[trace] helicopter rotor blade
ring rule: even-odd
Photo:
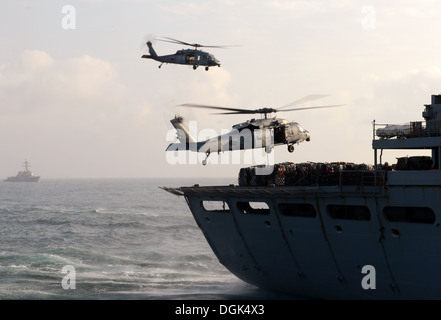
[[[324,106],[302,107],[294,108],[281,110],[281,109],[264,108],[256,109],[249,109],[233,108],[217,106],[213,106],[197,104],[188,104],[183,104],[177,106],[182,107],[203,108],[208,109],[223,110],[228,112],[213,113],[216,114],[254,114],[258,113],[263,114],[267,114],[279,112],[297,111],[324,108],[339,107],[345,105],[328,105]],[[309,96],[302,99],[298,100],[303,102],[296,102],[298,103],[302,103],[310,99],[314,100],[322,97],[316,96]]]
[[[250,114],[261,113],[254,110],[244,110],[242,111],[236,111],[228,112],[214,113],[211,114],[215,114],[222,115],[235,114]]]
[[[304,107],[296,108],[280,110],[281,109],[277,109],[277,112],[297,111],[304,110],[314,109],[325,108],[338,107],[343,106],[345,105],[328,105],[326,106],[322,106]]]
[[[293,102],[287,104],[279,108],[276,109],[278,110],[283,109],[288,107],[297,105],[312,101],[323,98],[329,96],[327,95],[309,95]]]
[[[189,46],[194,46],[194,44],[192,44],[185,42],[175,39],[167,37],[164,37],[165,39],[157,39],[161,41],[168,42],[178,44],[188,45]],[[166,38],[168,40],[165,40]]]
[[[191,43],[186,42],[172,38],[168,37],[164,37],[164,39],[157,39],[157,40],[171,43],[180,44],[190,46],[197,48],[205,47],[206,48],[222,48],[233,47],[233,45],[232,45],[226,46],[228,45],[220,46],[221,45],[214,46],[204,45],[196,43],[191,44]]]
[[[200,108],[213,109],[229,111],[232,111],[229,113],[217,113],[220,114],[239,114],[243,113],[248,114],[252,114],[257,113],[256,110],[243,109],[237,108],[232,108],[216,106],[212,106],[196,104],[182,104],[177,106],[188,107]]]
[[[199,47],[212,48],[226,48],[235,47],[239,47],[239,45],[202,45],[198,44]]]

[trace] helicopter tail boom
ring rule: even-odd
[[[185,144],[196,143],[196,140],[192,137],[187,129],[183,124],[183,119],[184,118],[175,116],[176,117],[171,120],[170,121],[175,128],[176,129],[178,138],[181,143]]]
[[[153,48],[152,44],[149,40],[147,43],[147,45],[149,49],[150,56],[146,56],[145,58],[150,58],[154,59],[158,58],[158,56]]]

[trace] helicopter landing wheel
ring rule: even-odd
[[[288,150],[290,153],[294,152],[294,148],[295,150],[294,145],[288,145]]]
[[[193,65],[193,69],[196,70],[197,68],[197,66],[195,65]]]
[[[202,161],[202,164],[205,166],[207,164],[207,160],[210,154],[210,151],[208,151],[204,154],[206,154],[206,158]]]
[[[209,69],[209,67],[205,67],[205,70],[208,71]]]

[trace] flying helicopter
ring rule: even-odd
[[[205,66],[205,70],[208,71],[210,67],[216,66],[220,67],[220,61],[215,58],[212,54],[198,49],[203,47],[210,48],[221,48],[232,47],[230,46],[208,46],[196,43],[189,43],[171,38],[165,37],[165,39],[158,39],[156,40],[189,46],[193,47],[195,49],[182,49],[173,54],[159,56],[154,49],[151,41],[146,42],[150,55],[142,55],[142,58],[152,59],[161,62],[159,69],[165,63],[188,65],[192,65],[195,71],[199,66]]]
[[[265,153],[271,153],[274,146],[285,145],[290,153],[294,152],[294,145],[311,139],[309,132],[301,127],[299,123],[295,121],[290,121],[274,117],[270,117],[271,113],[338,107],[343,105],[330,105],[322,106],[302,107],[286,109],[286,108],[304,103],[325,97],[327,95],[310,95],[303,98],[276,109],[266,107],[252,110],[248,109],[234,108],[193,104],[182,104],[178,106],[182,107],[203,108],[225,111],[215,114],[260,114],[264,116],[259,119],[252,119],[232,126],[232,130],[225,134],[214,137],[205,141],[197,141],[190,133],[188,129],[184,126],[182,117],[176,116],[170,121],[176,130],[179,142],[172,143],[167,147],[166,151],[175,151],[186,150],[200,152],[204,152],[207,157],[201,162],[205,166],[210,153],[215,152],[251,149],[260,148],[265,148]]]

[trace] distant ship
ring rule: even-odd
[[[254,167],[240,169],[238,185],[220,186],[192,186],[163,189],[185,198],[196,222],[221,264],[240,279],[259,287],[318,299],[441,299],[441,95],[432,95],[432,103],[425,106],[423,113],[424,121],[411,122],[407,125],[381,125],[373,123],[373,135],[374,166],[347,163],[277,163],[271,176],[257,176]],[[382,163],[383,150],[431,150],[431,156],[416,156],[397,158],[397,164]]]
[[[40,177],[41,176],[35,176],[29,169],[29,163],[26,159],[24,163],[25,170],[21,171],[18,172],[16,176],[8,177],[3,181],[10,182],[38,182]]]

